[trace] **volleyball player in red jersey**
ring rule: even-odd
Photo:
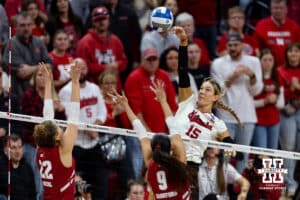
[[[188,172],[186,168],[186,157],[185,148],[181,136],[172,130],[170,136],[162,134],[155,134],[151,140],[148,136],[145,128],[141,122],[133,112],[129,105],[126,97],[116,92],[112,95],[115,101],[123,106],[140,140],[145,164],[147,168],[146,178],[154,194],[156,200],[190,200],[191,198],[190,184]],[[167,104],[167,106],[163,107],[166,118],[173,116],[172,112],[167,102],[163,89],[160,89],[162,85],[160,81],[158,84],[160,88],[159,89],[156,84],[152,89],[154,91],[159,102]],[[158,88],[161,94],[158,97]]]
[[[72,90],[71,101],[68,108],[72,112],[71,116],[68,120],[66,130],[63,132],[54,121],[50,120],[54,117],[52,94],[52,74],[43,63],[39,65],[45,76],[45,87],[44,108],[43,110],[44,118],[49,119],[36,126],[35,127],[33,136],[37,145],[37,155],[36,159],[40,172],[43,183],[44,190],[43,199],[46,200],[67,200],[74,199],[75,181],[74,183],[75,171],[75,162],[72,156],[72,152],[77,136],[80,104],[79,105],[80,96],[79,79],[81,71],[80,67],[75,63],[71,68],[70,75],[72,83]]]

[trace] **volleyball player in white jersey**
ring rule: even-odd
[[[211,79],[205,79],[200,88],[198,98],[194,97],[190,84],[189,77],[187,71],[187,61],[188,63],[187,49],[188,39],[186,34],[181,27],[174,27],[174,31],[180,40],[179,55],[179,107],[174,117],[169,117],[166,121],[169,129],[193,139],[208,140],[214,140],[233,143],[226,126],[224,122],[213,114],[213,108],[217,107],[218,108],[224,109],[231,113],[236,119],[240,123],[239,119],[235,112],[230,108],[222,103],[220,99],[221,99],[222,92],[220,87],[217,82]],[[197,144],[193,144],[193,142],[186,146],[187,152],[187,160],[197,163],[200,163],[206,146]],[[163,107],[168,105],[161,104]],[[159,87],[158,84],[153,87]]]

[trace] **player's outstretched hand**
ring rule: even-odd
[[[52,84],[53,79],[53,75],[51,69],[50,70],[44,62],[40,62],[39,65],[39,69],[43,75],[44,76],[45,84]]]
[[[113,93],[108,93],[108,95],[112,98],[115,103],[120,105],[124,108],[127,108],[125,107],[129,106],[127,97],[125,95],[123,91],[121,96],[116,90],[113,90]]]
[[[81,72],[81,68],[77,61],[76,61],[72,63],[71,64],[70,76],[72,80],[73,81],[79,81]]]
[[[164,82],[160,80],[155,81],[157,82],[153,81],[152,86],[150,86],[150,88],[154,93],[156,97],[155,98],[156,100],[160,102],[167,101],[167,100],[164,88]]]
[[[188,38],[186,33],[184,29],[183,28],[178,26],[173,26],[175,27],[172,27],[171,31],[175,33],[179,39],[180,41],[180,45],[183,46],[187,46],[188,42]]]

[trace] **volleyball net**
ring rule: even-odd
[[[244,145],[227,143],[214,141],[210,140],[194,140],[187,137],[183,137],[183,139],[186,143],[193,142],[193,145],[204,145],[208,147],[217,148],[227,150],[233,150],[241,152],[253,154],[264,155],[273,157],[277,157],[289,159],[300,160],[300,153],[298,152],[280,150],[274,149],[257,147]],[[115,135],[118,135],[134,137],[138,137],[136,132],[133,130],[104,126],[96,125],[94,124],[78,123],[79,130],[84,130],[93,131]],[[4,112],[0,112],[0,118],[14,120],[31,123],[42,123],[45,119],[41,117],[27,115],[12,113]],[[61,120],[55,120],[57,124],[62,127],[67,127],[67,121]],[[155,133],[149,133],[148,134],[150,138]]]

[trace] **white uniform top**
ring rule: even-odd
[[[86,84],[84,88],[80,88],[80,117],[79,119],[81,123],[85,123],[94,124],[97,119],[103,122],[105,122],[107,114],[107,110],[104,102],[103,97],[99,88],[96,84],[86,81]],[[77,138],[75,145],[79,146],[85,149],[95,147],[98,141],[98,138],[92,139],[86,133],[85,135],[83,131],[79,130]],[[65,106],[66,116],[69,117],[68,114],[70,113],[69,109],[69,105],[71,94],[71,82],[70,82],[62,88],[59,93],[59,97],[62,102]]]
[[[176,124],[176,129],[178,133],[182,134],[183,138],[189,137],[189,138],[201,140],[215,140],[218,133],[226,132],[227,128],[224,122],[218,118],[212,113],[203,113],[199,111],[196,107],[196,102],[197,100],[194,95],[193,95],[186,100],[180,103],[179,102],[179,107],[175,115],[174,120],[174,124]],[[204,150],[206,149],[206,145],[199,145],[199,143],[191,141],[186,144],[187,160],[197,163],[200,163],[203,155]]]
[[[214,164],[210,170],[209,170],[207,166],[207,163],[204,161],[199,167],[198,175],[199,193],[199,200],[202,200],[207,194],[212,193],[218,194],[217,179],[217,170],[218,162],[216,162],[215,166]],[[223,171],[226,187],[228,183],[229,184],[232,184],[236,182],[241,176],[237,171],[232,165],[228,163],[224,163],[223,166]],[[227,189],[224,194],[220,195],[219,198],[221,200],[229,200],[229,195],[228,197]]]

